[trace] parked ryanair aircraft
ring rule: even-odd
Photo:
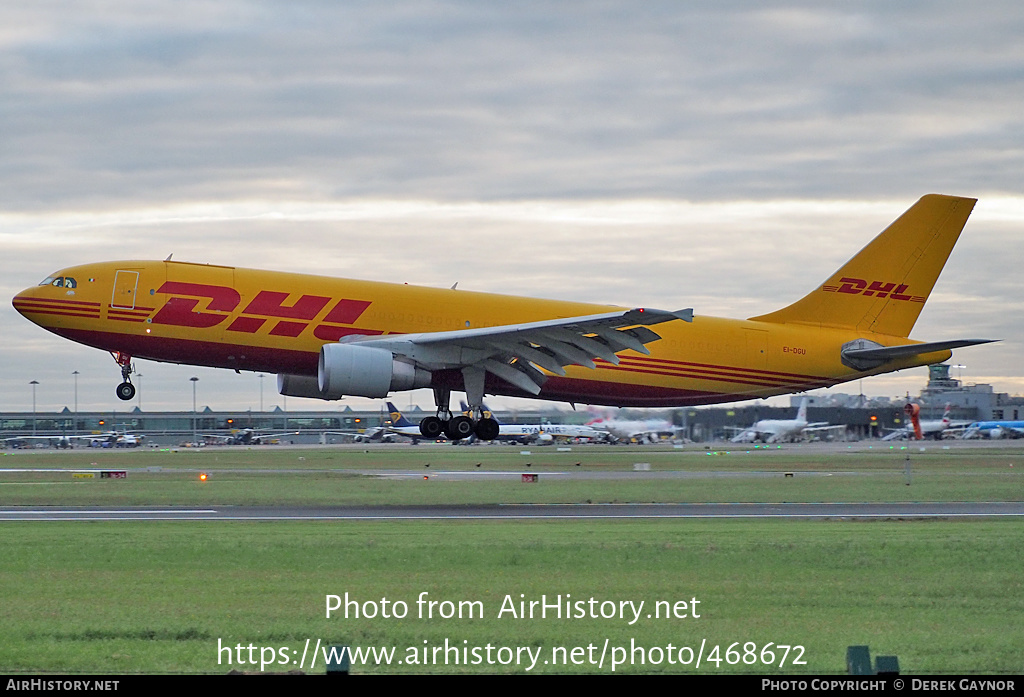
[[[395,391],[432,387],[438,412],[419,423],[422,434],[431,439],[443,431],[454,440],[472,435],[491,441],[498,433],[498,423],[482,414],[483,394],[503,394],[602,405],[656,407],[706,404],[803,391],[948,359],[952,348],[987,342],[970,338],[922,343],[908,337],[976,201],[972,199],[928,194],[823,283],[789,307],[743,321],[643,308],[623,308],[169,261],[116,261],[63,269],[14,297],[14,307],[30,320],[61,337],[112,352],[121,368],[120,399],[132,399],[132,358],[276,373],[281,394],[334,400],[349,395],[379,398]],[[464,390],[473,415],[451,415],[450,391]]]

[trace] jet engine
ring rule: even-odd
[[[282,395],[287,396],[313,398],[322,399],[319,387],[317,377],[313,376],[289,374],[278,374],[277,378],[278,392]]]
[[[388,350],[351,344],[334,343],[325,345],[321,348],[318,367],[318,383],[321,399],[337,400],[346,395],[380,398],[385,397],[389,392],[406,390],[429,386],[431,381],[430,372],[398,359]]]
[[[391,352],[383,349],[338,343],[325,345],[321,348],[317,376],[289,374],[277,374],[279,394],[288,396],[335,400],[347,395],[376,398],[385,397],[390,392],[430,386],[431,378],[430,372],[398,359]]]

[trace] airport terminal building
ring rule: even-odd
[[[166,444],[200,440],[204,434],[225,434],[243,429],[281,433],[280,441],[304,443],[344,442],[356,434],[383,425],[389,418],[385,410],[332,409],[319,411],[284,411],[279,407],[267,412],[239,411],[212,411],[208,406],[195,412],[144,412],[137,407],[124,411],[74,413],[66,407],[59,412],[21,412],[0,414],[0,438],[12,440],[26,436],[88,435],[118,430],[145,434],[150,442]],[[949,364],[929,366],[929,381],[917,400],[922,406],[921,419],[939,419],[949,404],[951,420],[1024,420],[1024,398],[996,392],[989,384],[964,385],[951,377]],[[808,398],[808,421],[847,425],[845,439],[856,440],[875,438],[905,426],[903,408],[906,400],[867,398],[857,395],[834,394]],[[762,419],[791,419],[802,398],[794,394],[789,408],[768,406],[756,401],[737,407],[684,408],[659,412],[679,427],[679,434],[699,443],[726,440],[739,429]],[[584,423],[592,417],[585,411],[562,411],[559,404],[538,402],[538,411],[494,412],[501,423]],[[406,415],[416,423],[429,412],[414,407]],[[623,418],[636,418],[633,410],[624,410]]]

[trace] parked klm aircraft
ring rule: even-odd
[[[66,268],[16,295],[12,304],[29,320],[62,337],[111,352],[122,370],[117,396],[130,400],[136,390],[131,382],[134,358],[277,374],[280,393],[333,400],[349,395],[380,398],[392,392],[433,387],[437,413],[420,421],[421,435],[432,438],[443,432],[455,440],[474,434],[489,441],[499,433],[498,423],[482,414],[484,393],[616,406],[665,407],[717,403],[803,391],[948,359],[952,348],[982,343],[988,340],[960,339],[921,343],[908,337],[974,205],[974,199],[927,194],[809,295],[783,309],[741,321],[694,315],[691,310],[669,311],[544,300],[169,261],[115,261]],[[451,390],[465,390],[472,415],[453,415],[449,407]]]
[[[1024,421],[980,421],[969,424],[962,435],[965,439],[984,436],[992,439],[1009,438],[1020,438],[1024,437]]]

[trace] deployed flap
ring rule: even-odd
[[[648,355],[646,344],[661,338],[647,326],[675,320],[692,321],[692,308],[673,312],[647,308],[635,308],[629,310],[519,324],[440,332],[399,335],[384,337],[350,337],[349,340],[363,345],[383,348],[410,359],[428,370],[479,367],[533,394],[538,394],[545,377],[538,367],[559,375],[565,375],[564,366],[576,364],[595,369],[595,358],[618,364],[617,353],[628,348]]]

